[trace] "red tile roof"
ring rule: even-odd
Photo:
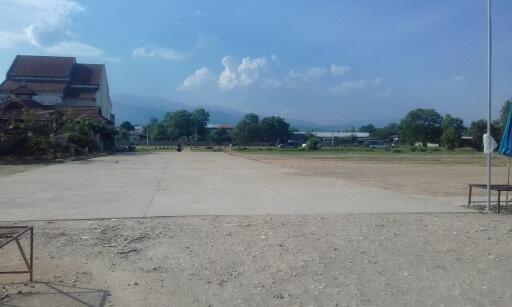
[[[76,62],[75,57],[64,57],[42,56],[36,56],[18,55],[12,64],[7,74],[7,78],[22,77],[33,77],[40,78],[44,77],[51,78],[69,78],[71,70]]]
[[[63,82],[25,82],[25,85],[37,93],[38,92],[58,92],[63,93],[63,92],[67,85],[67,83]],[[0,86],[0,92],[10,92],[21,86],[23,86],[23,82],[21,81],[5,80]]]

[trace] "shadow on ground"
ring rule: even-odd
[[[110,291],[99,289],[85,288],[81,287],[64,285],[54,283],[37,282],[28,284],[18,284],[0,285],[0,287],[10,289],[19,285],[19,289],[13,294],[9,293],[2,299],[0,294],[0,306],[7,306],[78,306],[101,307],[105,306]]]

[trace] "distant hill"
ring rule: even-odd
[[[191,111],[197,108],[204,108],[210,112],[210,123],[229,124],[234,125],[246,114],[243,112],[218,106],[210,105],[190,105],[161,98],[132,95],[112,95],[113,112],[116,116],[116,123],[119,124],[125,121],[129,121],[135,124],[145,125],[153,117],[162,118],[166,112],[170,112],[182,109]],[[285,118],[291,125],[291,126],[303,131],[314,130],[325,130],[330,131],[334,128],[336,130],[341,130],[352,127],[358,127],[369,122],[353,122],[342,125],[325,125],[301,120]],[[379,126],[387,124],[387,122],[382,123],[373,123],[374,125]],[[259,116],[265,116],[263,113]]]

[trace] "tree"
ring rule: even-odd
[[[231,141],[231,136],[228,130],[224,128],[220,128],[215,130],[210,134],[210,141],[216,144],[216,145],[220,145],[227,142]]]
[[[408,144],[412,145],[419,141],[425,145],[428,142],[435,143],[439,143],[440,137],[442,133],[442,117],[438,112],[433,109],[423,109],[419,108],[409,112],[401,122],[400,127],[400,135]]]
[[[315,137],[310,137],[307,142],[307,149],[310,150],[316,150],[320,149],[320,142],[319,138]]]
[[[146,128],[148,132],[150,140],[155,141],[160,141],[169,140],[169,138],[165,125],[156,118],[151,118],[149,123]]]
[[[392,136],[400,134],[399,133],[399,125],[396,123],[391,123],[386,126],[382,128],[377,128],[373,133],[369,133],[372,138],[375,138],[383,140],[389,140]]]
[[[136,128],[131,124],[132,123],[128,121],[124,121],[120,126],[120,128],[122,128],[126,130],[127,131],[132,131]]]
[[[479,119],[481,120],[473,121],[471,124],[468,130],[468,134],[473,138],[472,141],[472,147],[478,150],[483,150],[483,135],[487,133],[487,120],[483,119]],[[497,125],[492,124],[491,127],[491,134],[496,140],[499,130],[496,126]]]
[[[359,128],[358,131],[359,132],[367,132],[371,134],[375,132],[377,130],[375,126],[372,124],[367,124],[369,125],[364,125]]]
[[[459,146],[460,144],[460,135],[459,135],[454,127],[451,127],[446,130],[443,133],[440,140],[441,141],[441,145],[445,146],[447,149],[452,150]]]
[[[258,141],[260,137],[259,120],[259,116],[253,113],[249,113],[244,116],[238,123],[233,132],[233,138],[240,144],[249,144]]]
[[[271,117],[266,117],[262,119],[259,125],[261,131],[261,135],[265,141],[271,141],[273,142],[289,137],[290,133],[289,128],[290,124],[286,122],[283,118],[276,116],[269,116]]]
[[[443,133],[440,140],[442,145],[447,147],[449,149],[453,149],[460,146],[462,143],[461,138],[465,131],[465,127],[461,118],[452,117],[450,114],[446,114],[442,122],[442,129]]]
[[[194,137],[194,141],[197,141],[199,139],[203,139],[207,136],[207,131],[206,127],[208,123],[209,119],[209,112],[204,109],[200,108],[195,110],[194,110],[191,115],[193,126]]]
[[[173,140],[178,140],[182,138],[186,138],[190,137],[194,134],[193,129],[194,125],[191,113],[185,110],[179,110],[174,112],[166,113],[164,117],[163,123],[166,129],[168,136]]]
[[[512,104],[512,99],[509,99],[503,103],[503,105],[500,111],[500,115],[499,120],[501,127],[504,127],[506,124],[510,111]]]
[[[497,131],[497,135],[501,138],[501,136],[506,125],[511,108],[512,104],[512,99],[509,99],[503,103],[502,107],[500,111],[500,115],[498,119],[495,120],[492,124],[496,126]]]

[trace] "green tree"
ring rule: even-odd
[[[375,138],[383,140],[389,140],[391,137],[399,134],[399,125],[396,123],[391,123],[386,126],[382,128],[377,128],[373,133],[369,133],[372,138]]]
[[[483,135],[487,133],[487,122],[484,118],[479,120],[473,121],[468,129],[468,133],[472,138],[472,147],[478,150],[483,150]],[[491,134],[496,140],[498,135],[499,131],[495,124],[491,124]]]
[[[233,132],[233,138],[240,144],[246,145],[260,140],[259,117],[253,113],[249,113],[244,116],[238,123]]]
[[[510,111],[512,104],[512,99],[509,99],[503,103],[503,106],[501,107],[499,120],[501,127],[504,127],[506,124]]]
[[[124,121],[120,126],[120,128],[122,128],[128,131],[131,131],[135,129],[135,127],[131,124],[132,123],[128,121]]]
[[[307,149],[310,150],[316,150],[320,149],[320,139],[316,137],[310,137],[307,142]]]
[[[163,123],[166,128],[168,136],[173,140],[178,140],[182,138],[186,138],[191,137],[194,133],[193,129],[194,125],[191,113],[185,110],[178,110],[178,111],[166,113],[164,117]]]
[[[261,137],[266,141],[272,141],[274,142],[289,137],[290,133],[289,128],[290,124],[286,122],[283,118],[276,116],[269,116],[271,117],[266,117],[261,120],[260,125]]]
[[[371,134],[375,132],[377,130],[375,126],[372,124],[367,124],[369,125],[364,125],[359,128],[358,131],[359,132],[367,132]]]
[[[216,144],[216,145],[220,145],[227,142],[231,141],[231,136],[228,130],[224,128],[220,128],[215,130],[210,134],[210,141]]]
[[[209,112],[204,109],[200,108],[195,110],[194,110],[191,115],[193,125],[194,139],[196,141],[199,139],[203,139],[207,136],[207,131],[206,127],[208,123],[209,119]]]
[[[447,147],[449,149],[453,149],[460,146],[462,142],[461,138],[465,131],[465,127],[461,118],[452,117],[449,113],[443,118],[442,125],[442,129],[443,133],[440,140],[442,145]]]
[[[447,149],[452,150],[459,146],[460,144],[460,135],[459,135],[454,127],[449,127],[451,128],[446,129],[443,133],[440,140],[441,141],[441,145],[446,147]]]
[[[165,125],[156,118],[151,118],[149,124],[145,127],[148,131],[150,141],[165,141],[169,140],[169,136],[166,129]]]
[[[400,137],[411,145],[418,141],[426,145],[427,142],[435,143],[439,143],[440,137],[442,133],[442,117],[438,112],[433,109],[423,109],[419,108],[409,112],[401,122],[400,127]]]

